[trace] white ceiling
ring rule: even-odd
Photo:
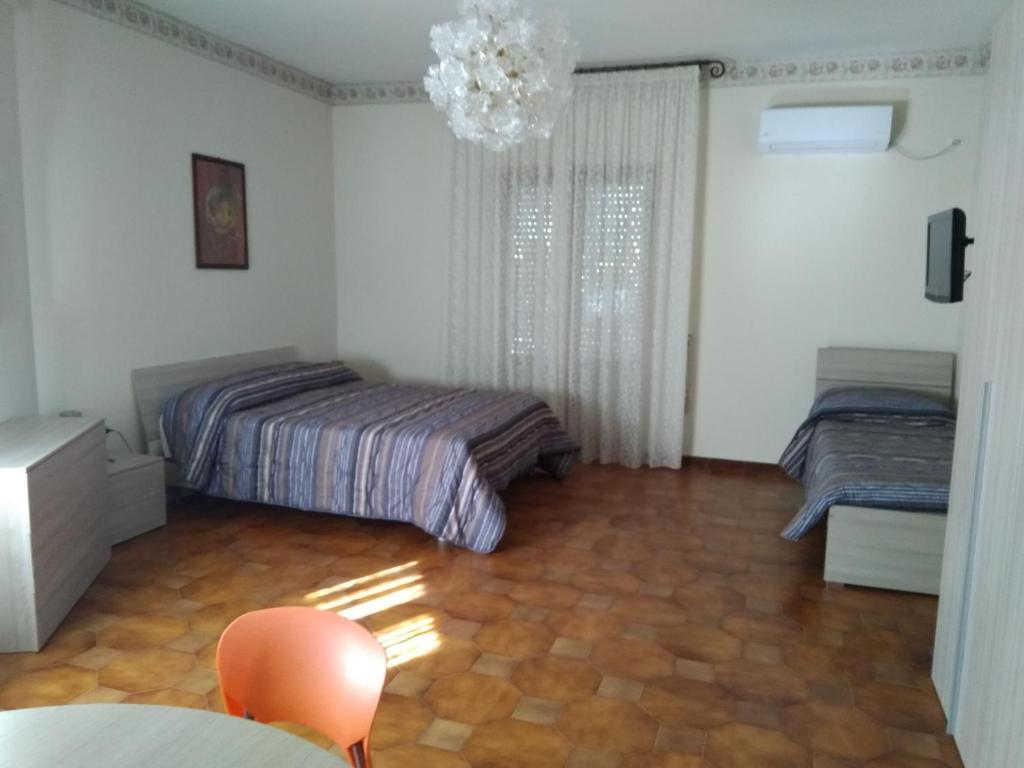
[[[890,53],[984,45],[990,41],[992,27],[1010,0],[557,0],[551,3],[534,0],[533,7],[556,6],[568,17],[572,34],[580,43],[582,63],[595,64],[654,61],[710,56],[742,60],[774,57]],[[147,4],[197,26],[333,82],[418,80],[434,57],[429,48],[429,26],[454,16],[458,0],[146,0]]]

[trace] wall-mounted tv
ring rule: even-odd
[[[965,276],[965,250],[974,240],[966,236],[966,215],[960,208],[953,208],[928,217],[928,239],[926,285],[925,297],[932,301],[942,303],[953,303],[962,301]]]

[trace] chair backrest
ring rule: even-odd
[[[259,610],[242,615],[229,625],[220,639],[217,650],[217,669],[221,690],[229,713],[238,716],[246,714],[261,722],[291,721],[316,729],[344,748],[367,739],[383,688],[387,665],[386,653],[371,633],[358,624],[333,613],[304,607],[281,607]]]

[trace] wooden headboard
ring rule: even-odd
[[[955,354],[943,352],[915,351],[836,347],[827,347],[818,349],[816,383],[816,395],[829,388],[856,386],[897,388],[918,392],[951,404],[953,399],[955,364]]]
[[[141,421],[147,452],[153,454],[162,454],[159,432],[159,416],[164,403],[170,398],[192,387],[204,382],[252,369],[299,360],[296,346],[289,346],[240,354],[136,369],[131,371],[132,385]]]

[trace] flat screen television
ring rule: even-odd
[[[966,236],[966,217],[964,212],[957,207],[929,216],[926,280],[926,298],[932,301],[942,303],[953,303],[962,301],[965,276],[965,255],[966,247],[975,241]]]

